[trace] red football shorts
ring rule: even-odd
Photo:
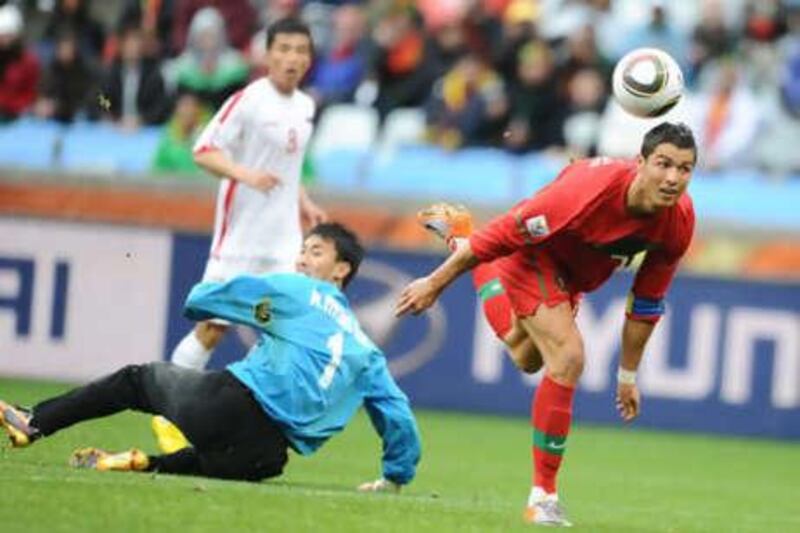
[[[580,299],[580,293],[570,291],[557,267],[548,254],[542,251],[538,251],[531,256],[530,250],[516,252],[509,256],[498,259],[493,263],[511,303],[512,308],[516,316],[521,317],[534,315],[540,305],[544,304],[548,307],[553,307],[564,302],[569,302],[573,309],[576,310]]]

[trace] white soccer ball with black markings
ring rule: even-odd
[[[613,91],[615,99],[624,110],[633,115],[644,118],[653,118],[665,114],[678,103],[684,91],[684,79],[679,65],[669,54],[657,48],[640,48],[627,53],[617,64],[613,73]]]

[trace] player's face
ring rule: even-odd
[[[640,156],[639,161],[639,176],[641,180],[643,208],[648,211],[672,206],[676,204],[688,186],[694,168],[695,154],[692,149],[683,149],[669,143],[662,143],[645,159]]]
[[[267,51],[266,60],[270,79],[279,90],[288,93],[295,89],[300,83],[311,65],[312,53],[311,41],[307,35],[300,33],[277,33]]]
[[[296,262],[296,270],[311,277],[331,282],[340,285],[342,281],[350,271],[350,265],[337,259],[338,255],[333,241],[316,235],[311,235],[306,239]]]

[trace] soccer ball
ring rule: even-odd
[[[683,93],[684,87],[683,75],[677,62],[666,52],[655,48],[639,48],[626,54],[616,65],[613,74],[613,91],[615,99],[624,110],[638,117],[649,118],[657,117],[666,113],[678,103]]]

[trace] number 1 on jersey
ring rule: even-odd
[[[342,359],[344,344],[344,335],[341,331],[327,338],[326,346],[330,352],[331,359],[324,369],[322,374],[319,379],[318,384],[323,389],[329,388],[333,380],[336,371],[341,363]]]

